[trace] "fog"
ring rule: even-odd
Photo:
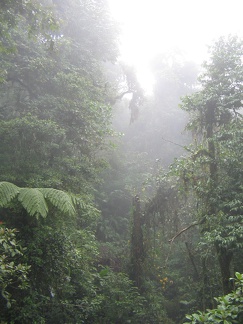
[[[131,112],[129,108],[129,97],[117,101],[114,110],[114,123],[116,130],[124,134],[121,142],[128,157],[132,156],[131,152],[144,155],[151,161],[150,170],[154,160],[159,160],[162,166],[166,168],[177,157],[186,153],[183,146],[191,142],[190,134],[184,131],[189,116],[179,108],[180,98],[191,93],[196,86],[196,80],[203,62],[208,59],[208,53],[210,45],[221,36],[227,36],[231,34],[241,36],[243,32],[241,24],[241,14],[243,7],[242,2],[237,0],[231,1],[195,1],[191,0],[183,1],[176,0],[172,1],[164,1],[154,0],[150,1],[128,0],[121,1],[117,0],[109,0],[110,12],[114,19],[120,24],[120,55],[119,60],[131,67],[135,72],[137,80],[143,89],[145,98],[144,102],[139,108],[138,116],[133,123],[129,123]]]
[[[153,58],[159,53],[164,53],[172,50],[181,52],[187,60],[192,60],[200,64],[207,58],[208,48],[212,42],[221,36],[230,34],[242,36],[243,32],[242,27],[242,13],[243,5],[241,0],[226,1],[214,0],[199,1],[189,0],[183,1],[177,0],[169,1],[153,0],[149,1],[129,0],[109,0],[111,13],[116,20],[120,22],[121,34],[120,40],[121,60],[122,60],[136,67],[139,79],[144,88],[151,93],[151,88],[154,78],[151,72],[150,63]]]

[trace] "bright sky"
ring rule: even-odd
[[[172,48],[177,48],[185,52],[186,57],[201,63],[206,59],[207,51],[207,45],[211,44],[213,40],[223,35],[236,34],[243,36],[243,0],[134,0],[109,0],[111,11],[116,20],[120,21],[122,29],[121,46],[121,55],[123,60],[135,66],[139,74],[141,83],[145,87],[149,87],[149,83],[152,82],[149,73],[149,60],[157,53],[163,52]]]

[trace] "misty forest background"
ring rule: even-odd
[[[134,68],[119,61],[119,27],[111,18],[106,0],[43,0],[39,1],[1,0],[0,15],[0,266],[0,323],[7,323],[172,323],[242,323],[243,251],[243,139],[242,116],[243,84],[243,41],[235,36],[222,37],[211,45],[209,60],[200,66],[186,60],[178,50],[157,55],[151,64],[154,80],[153,94],[146,95],[140,86]]]

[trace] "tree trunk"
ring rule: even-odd
[[[232,260],[233,254],[233,253],[228,251],[227,249],[222,247],[216,246],[216,249],[219,263],[221,274],[222,286],[224,295],[225,294],[227,294],[231,292],[233,287],[229,280],[231,276],[230,269],[230,265]]]
[[[142,215],[140,205],[140,200],[138,196],[135,196],[133,200],[133,224],[131,242],[131,278],[135,283],[138,288],[141,289],[142,283],[142,279],[143,269],[142,265],[144,260],[144,248],[143,243],[142,220]]]
[[[210,178],[211,182],[211,199],[217,189],[218,183],[218,168],[216,158],[216,152],[215,145],[213,137],[214,133],[215,115],[215,102],[209,102],[207,106],[206,117],[207,130],[208,150],[211,159],[209,167]],[[221,274],[222,287],[224,294],[228,294],[232,289],[229,281],[230,275],[230,266],[233,255],[233,253],[229,252],[227,248],[220,247],[217,243],[215,243]],[[211,201],[208,206],[209,210],[209,214],[213,216],[217,214],[217,207]]]

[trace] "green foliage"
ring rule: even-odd
[[[0,16],[1,53],[0,60],[2,71],[0,89],[0,196],[1,219],[8,225],[18,228],[21,244],[29,247],[23,256],[25,261],[31,266],[28,273],[29,285],[25,291],[20,291],[14,286],[11,291],[16,289],[11,309],[1,308],[1,321],[21,323],[67,323],[100,322],[99,314],[103,315],[103,305],[105,310],[104,318],[109,323],[115,320],[115,312],[107,301],[115,297],[113,305],[116,311],[121,313],[121,321],[129,321],[129,316],[133,318],[141,318],[140,296],[127,277],[110,272],[106,279],[96,271],[98,251],[97,244],[93,231],[99,211],[95,208],[93,200],[94,185],[99,181],[98,175],[105,165],[101,157],[101,151],[107,147],[106,136],[111,134],[110,126],[111,110],[109,103],[115,95],[110,90],[103,72],[105,60],[115,61],[117,53],[115,27],[113,22],[109,17],[105,1],[76,0],[62,1],[52,1],[55,5],[47,10],[45,4],[50,1],[20,1],[4,0]],[[75,192],[75,196],[62,191]],[[58,20],[60,24],[56,30]]]
[[[63,191],[51,188],[40,188],[39,190],[43,195],[47,201],[48,201],[54,206],[61,211],[71,216],[75,215],[75,209],[73,203],[73,201],[75,201],[74,197],[72,202],[72,196],[69,194]]]
[[[204,70],[198,81],[202,84],[202,89],[189,96],[183,97],[181,108],[191,113],[191,119],[188,125],[189,129],[198,134],[207,130],[207,127],[211,122],[215,128],[225,126],[236,117],[240,115],[243,81],[243,66],[242,62],[243,48],[243,44],[242,40],[230,35],[228,38],[221,37],[218,41],[216,41],[210,49],[211,56],[208,63],[207,61],[203,66]],[[213,104],[211,108],[207,107],[209,103]]]
[[[1,39],[0,44],[0,53],[5,54],[11,54],[17,51],[17,47],[15,41],[11,36],[13,30],[21,25],[25,25],[28,37],[36,39],[41,36],[43,42],[44,41],[51,44],[52,40],[52,33],[57,32],[58,24],[58,19],[54,17],[53,13],[47,5],[45,0],[41,1],[31,0],[27,1],[13,0],[4,0],[1,2],[0,21],[0,35]],[[6,81],[6,70],[2,69],[0,71],[0,83]]]
[[[238,228],[242,220],[242,158],[242,102],[243,66],[242,62],[243,50],[243,41],[235,37],[230,36],[226,38],[221,38],[211,47],[211,56],[208,62],[204,64],[204,70],[199,80],[202,86],[198,91],[182,100],[182,108],[190,113],[191,119],[187,126],[192,132],[195,139],[194,144],[188,150],[190,154],[174,164],[174,174],[179,176],[182,191],[189,196],[193,196],[197,203],[197,209],[193,211],[195,220],[200,228],[202,241],[210,247],[214,246],[220,268],[224,294],[230,291],[229,281],[231,264],[234,252],[242,246],[242,231]]]
[[[2,208],[5,204],[6,205],[12,200],[19,194],[19,188],[13,184],[12,183],[4,182],[0,182],[0,205]]]
[[[38,189],[32,188],[26,188],[21,190],[18,199],[22,205],[26,210],[30,216],[34,216],[39,217],[39,215],[43,217],[47,217],[48,208],[45,200],[43,195]]]
[[[48,203],[50,203],[62,212],[71,216],[75,215],[75,209],[70,195],[62,191],[56,189],[48,188],[20,188],[11,183],[5,182],[0,182],[0,207],[7,207],[12,200],[17,197],[17,199],[21,204],[30,216],[34,216],[37,218],[40,216],[44,218],[48,215]]]
[[[24,16],[20,23],[17,19],[10,29],[9,35],[17,50],[9,55],[3,54],[0,59],[6,75],[6,81],[0,87],[1,98],[0,103],[1,128],[0,135],[1,140],[0,161],[0,180],[13,182],[23,187],[52,187],[69,190],[78,193],[82,191],[91,190],[94,183],[98,181],[97,174],[103,166],[103,162],[98,156],[97,152],[106,146],[104,139],[110,131],[110,122],[111,110],[105,78],[103,72],[103,60],[115,59],[116,55],[115,34],[115,26],[107,14],[105,4],[98,1],[93,2],[88,1],[80,2],[71,1],[63,3],[56,1],[51,14],[57,19],[62,18],[59,31],[49,31],[54,48],[49,48],[49,44],[36,27],[37,38],[29,38],[26,32],[30,24],[35,30],[34,21],[25,19],[25,11],[17,10],[18,14]],[[28,2],[28,5],[37,5],[36,1]],[[22,2],[17,1],[21,9]],[[36,19],[41,20],[36,12]]]
[[[204,239],[213,244],[217,241],[217,244],[224,248],[237,249],[242,246],[242,234],[239,225],[242,221],[242,194],[243,196],[242,185],[243,176],[242,169],[242,120],[239,119],[219,130],[213,138],[217,152],[215,158],[217,165],[217,184],[210,176],[210,165],[212,161],[208,151],[203,144],[194,148],[190,147],[191,153],[189,157],[176,161],[171,169],[173,175],[179,176],[180,182],[180,189],[183,194],[187,193],[189,195],[193,194],[197,202],[197,209],[195,213],[195,217],[201,223],[201,227],[204,233]],[[210,212],[210,206],[214,206],[214,213]]]
[[[242,59],[242,41],[234,37],[222,38],[212,46],[211,58],[204,66],[204,71],[199,81],[202,86],[193,88],[196,92],[182,99],[182,108],[191,114],[188,128],[192,132],[194,142],[186,148],[187,154],[174,162],[167,174],[167,178],[163,175],[159,177],[159,190],[148,205],[148,216],[145,212],[146,224],[144,228],[146,247],[148,252],[147,261],[148,265],[146,270],[152,280],[161,288],[160,281],[164,288],[163,293],[166,299],[165,306],[169,316],[177,323],[181,321],[185,313],[192,313],[197,309],[204,310],[215,306],[214,296],[228,293],[233,285],[229,281],[232,269],[242,272],[242,223],[243,219],[242,200],[243,195],[242,186],[243,139],[242,134],[242,80],[243,76]],[[207,317],[207,313],[196,313],[193,323],[200,323]],[[174,191],[171,196],[163,188],[163,179],[169,179],[168,183]],[[228,320],[226,314],[228,310],[224,304],[226,311],[217,318]],[[174,284],[165,284],[165,278]],[[229,311],[234,315],[233,305]],[[239,317],[237,322],[241,323],[243,318]],[[212,323],[217,323],[214,316]],[[221,305],[216,313],[221,311]],[[227,300],[221,302],[227,304]]]
[[[92,307],[92,303],[96,307],[96,311],[91,309],[90,315],[87,319],[87,323],[140,323],[144,315],[144,306],[145,300],[139,293],[136,287],[134,287],[132,281],[128,279],[127,275],[123,273],[115,273],[108,268],[105,268],[101,270],[97,279],[97,297],[91,301],[87,300],[87,306]]]
[[[83,305],[84,308],[87,312],[86,323],[108,323],[135,323],[144,323],[148,324],[153,323],[160,323],[170,324],[172,323],[167,317],[164,310],[164,298],[162,294],[158,294],[157,290],[153,286],[152,282],[147,281],[146,289],[144,294],[138,291],[138,289],[125,273],[115,272],[106,267],[107,268],[102,268],[95,278],[96,294],[95,298],[89,299],[84,298]]]
[[[186,316],[187,320],[185,323],[197,324],[204,323],[217,323],[224,324],[241,323],[243,316],[243,297],[242,293],[243,285],[243,275],[237,272],[235,274],[236,277],[235,282],[235,290],[231,293],[222,297],[215,298],[217,304],[217,308],[211,310],[207,310],[207,312],[198,312],[191,315]]]
[[[83,299],[89,297],[91,301],[96,293],[95,283],[96,271],[93,264],[97,255],[97,246],[94,235],[86,230],[78,231],[63,226],[62,229],[50,226],[52,222],[48,224],[33,227],[27,226],[22,226],[19,236],[24,245],[28,246],[24,254],[24,258],[31,267],[28,276],[28,286],[26,290],[22,291],[15,290],[15,302],[10,309],[2,309],[2,318],[6,318],[25,323],[46,323],[82,323],[86,315],[86,310],[82,307]]]
[[[28,288],[28,275],[31,267],[23,262],[25,250],[16,240],[16,229],[10,229],[0,226],[0,284],[2,301],[0,297],[0,306],[10,308],[11,304],[15,302],[15,289],[20,290]],[[1,314],[0,317],[1,320]]]

